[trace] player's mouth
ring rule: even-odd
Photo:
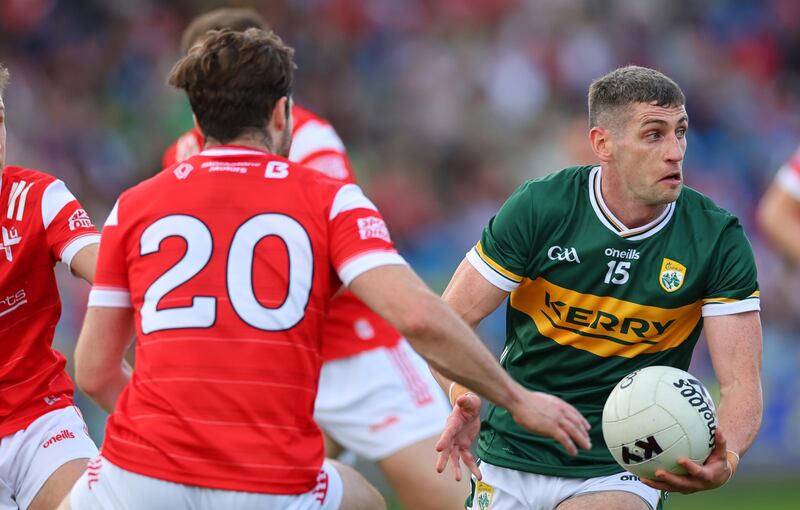
[[[682,178],[680,171],[676,171],[668,174],[660,179],[659,182],[663,182],[672,185],[677,185],[681,184]]]

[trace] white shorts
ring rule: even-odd
[[[99,451],[89,436],[86,426],[77,408],[70,406],[49,412],[39,417],[26,428],[0,439],[0,510],[27,508],[47,480],[59,467],[72,460],[83,458],[94,458]]]
[[[395,347],[374,349],[349,357],[323,363],[315,407],[315,420],[328,435],[343,447],[369,460],[380,460],[410,445],[441,433],[450,411],[446,396],[433,378],[425,361],[403,339]]]
[[[90,461],[88,468],[72,489],[70,502],[73,510],[179,510],[183,509],[202,510],[234,509],[243,510],[335,510],[340,507],[343,495],[343,485],[341,477],[331,463],[324,462],[321,468],[317,486],[309,492],[296,495],[277,495],[216,489],[181,484],[142,475],[120,468],[101,456]]]
[[[627,492],[637,495],[654,510],[657,508],[662,493],[645,485],[635,475],[625,472],[612,475],[592,478],[570,478],[550,476],[524,472],[480,462],[480,469],[484,480],[478,481],[472,476],[472,494],[466,503],[472,503],[466,509],[485,510],[553,510],[562,502],[572,497],[593,492],[618,491]]]

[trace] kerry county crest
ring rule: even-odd
[[[481,481],[477,481],[476,492],[477,503],[480,510],[489,510],[493,497],[494,488],[492,486]]]
[[[668,258],[663,258],[659,279],[659,283],[664,290],[671,293],[676,291],[682,286],[685,279],[686,267],[678,262]]]

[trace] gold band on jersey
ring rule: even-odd
[[[734,303],[739,302],[744,300],[742,299],[728,298],[717,297],[719,298],[706,298],[702,300],[703,304],[721,304]],[[760,298],[760,291],[755,291],[744,299]]]
[[[516,283],[520,283],[524,278],[511,272],[504,268],[499,264],[487,256],[484,251],[480,241],[475,246],[477,254],[479,255],[481,259],[495,271],[504,277]]]
[[[534,280],[525,280],[521,286],[510,295],[510,306],[532,318],[540,334],[562,345],[576,348],[604,357],[618,356],[632,358],[640,354],[656,353],[677,347],[689,338],[701,320],[701,301],[676,308],[660,308],[614,298],[582,293],[556,285],[540,277]]]

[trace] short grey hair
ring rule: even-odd
[[[645,103],[665,107],[685,105],[685,97],[679,86],[671,79],[659,71],[644,67],[629,65],[615,70],[593,81],[590,86],[588,95],[589,123],[590,128],[598,126],[602,121],[603,125],[614,121],[605,117],[635,103]]]

